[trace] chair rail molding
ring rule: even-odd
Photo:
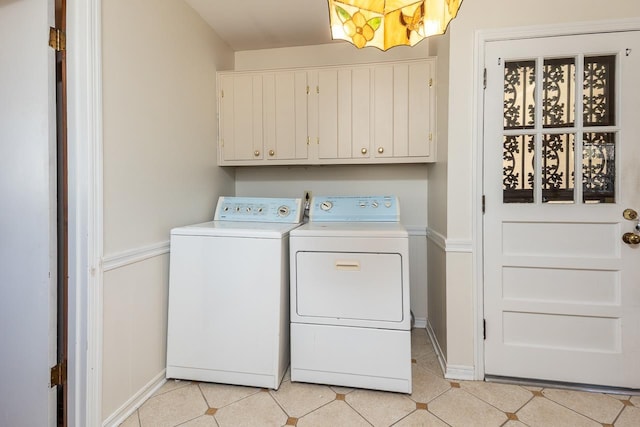
[[[162,255],[170,253],[170,240],[146,246],[132,249],[104,257],[102,262],[103,272],[105,272],[116,269]]]

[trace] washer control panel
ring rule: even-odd
[[[396,196],[313,196],[309,211],[309,220],[318,222],[399,222],[399,204]]]
[[[265,222],[296,223],[302,222],[304,212],[301,198],[271,198],[249,197],[228,197],[222,196],[219,197],[214,216],[214,220],[219,221],[242,221]]]

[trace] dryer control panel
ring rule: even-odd
[[[309,213],[309,221],[314,222],[399,222],[400,216],[398,200],[396,196],[317,196],[312,198]]]
[[[223,196],[219,197],[214,216],[214,220],[219,221],[242,221],[265,222],[294,223],[298,223],[302,222],[304,211],[301,198],[271,198],[249,197],[228,197]]]

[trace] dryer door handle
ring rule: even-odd
[[[336,260],[335,264],[335,268],[338,270],[343,271],[360,271],[360,263],[359,261],[351,260]]]

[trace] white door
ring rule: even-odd
[[[18,1],[0,2],[0,133],[0,233],[0,379],[0,426],[55,426],[56,388],[50,388],[50,367],[56,364],[55,339],[55,294],[56,286],[55,235],[56,231],[55,168],[55,60],[53,50],[48,47],[49,26],[53,24],[53,2],[48,0],[24,0]]]
[[[484,193],[487,201],[484,221],[485,375],[502,376],[621,387],[640,388],[640,246],[623,242],[623,235],[636,240],[638,220],[623,218],[624,209],[640,210],[640,33],[629,32],[492,42],[486,44],[486,70],[484,150]]]

